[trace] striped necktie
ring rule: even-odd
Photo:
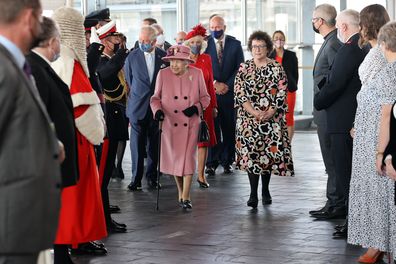
[[[217,53],[219,64],[220,65],[222,65],[223,57],[223,44],[221,40],[218,40],[217,43]]]

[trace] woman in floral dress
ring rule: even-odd
[[[247,205],[256,209],[258,202],[257,191],[260,174],[262,178],[262,188],[263,204],[271,204],[272,200],[269,190],[269,183],[271,174],[283,176],[294,176],[291,148],[285,121],[285,115],[287,111],[286,97],[287,87],[287,78],[282,66],[277,62],[267,57],[268,53],[272,50],[272,40],[266,32],[256,31],[249,37],[248,46],[254,58],[241,64],[235,80],[235,105],[237,109],[236,142],[236,168],[248,172],[251,191]]]

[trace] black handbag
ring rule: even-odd
[[[199,127],[198,136],[198,143],[209,143],[210,139],[209,130],[208,126],[205,120],[204,119],[204,110],[201,103],[200,104],[202,112],[201,110],[200,120],[201,119]]]

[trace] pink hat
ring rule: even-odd
[[[172,45],[167,51],[167,55],[161,59],[163,60],[167,62],[168,62],[173,59],[186,60],[190,62],[190,63],[194,63],[194,59],[193,61],[189,56],[190,56],[190,48],[186,46],[176,45]]]

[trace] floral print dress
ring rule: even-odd
[[[249,60],[241,64],[236,76],[234,89],[235,95],[235,106],[237,110],[236,137],[236,168],[242,170],[258,175],[266,173],[282,176],[294,176],[294,171],[291,152],[291,147],[286,126],[285,117],[287,110],[286,96],[287,92],[287,77],[281,65],[274,60],[268,59],[267,65],[262,67],[256,67],[253,60]],[[257,110],[264,110],[270,107],[276,107],[276,112],[270,120],[259,122],[252,115],[247,112],[243,106],[244,102],[250,102],[253,108]]]

